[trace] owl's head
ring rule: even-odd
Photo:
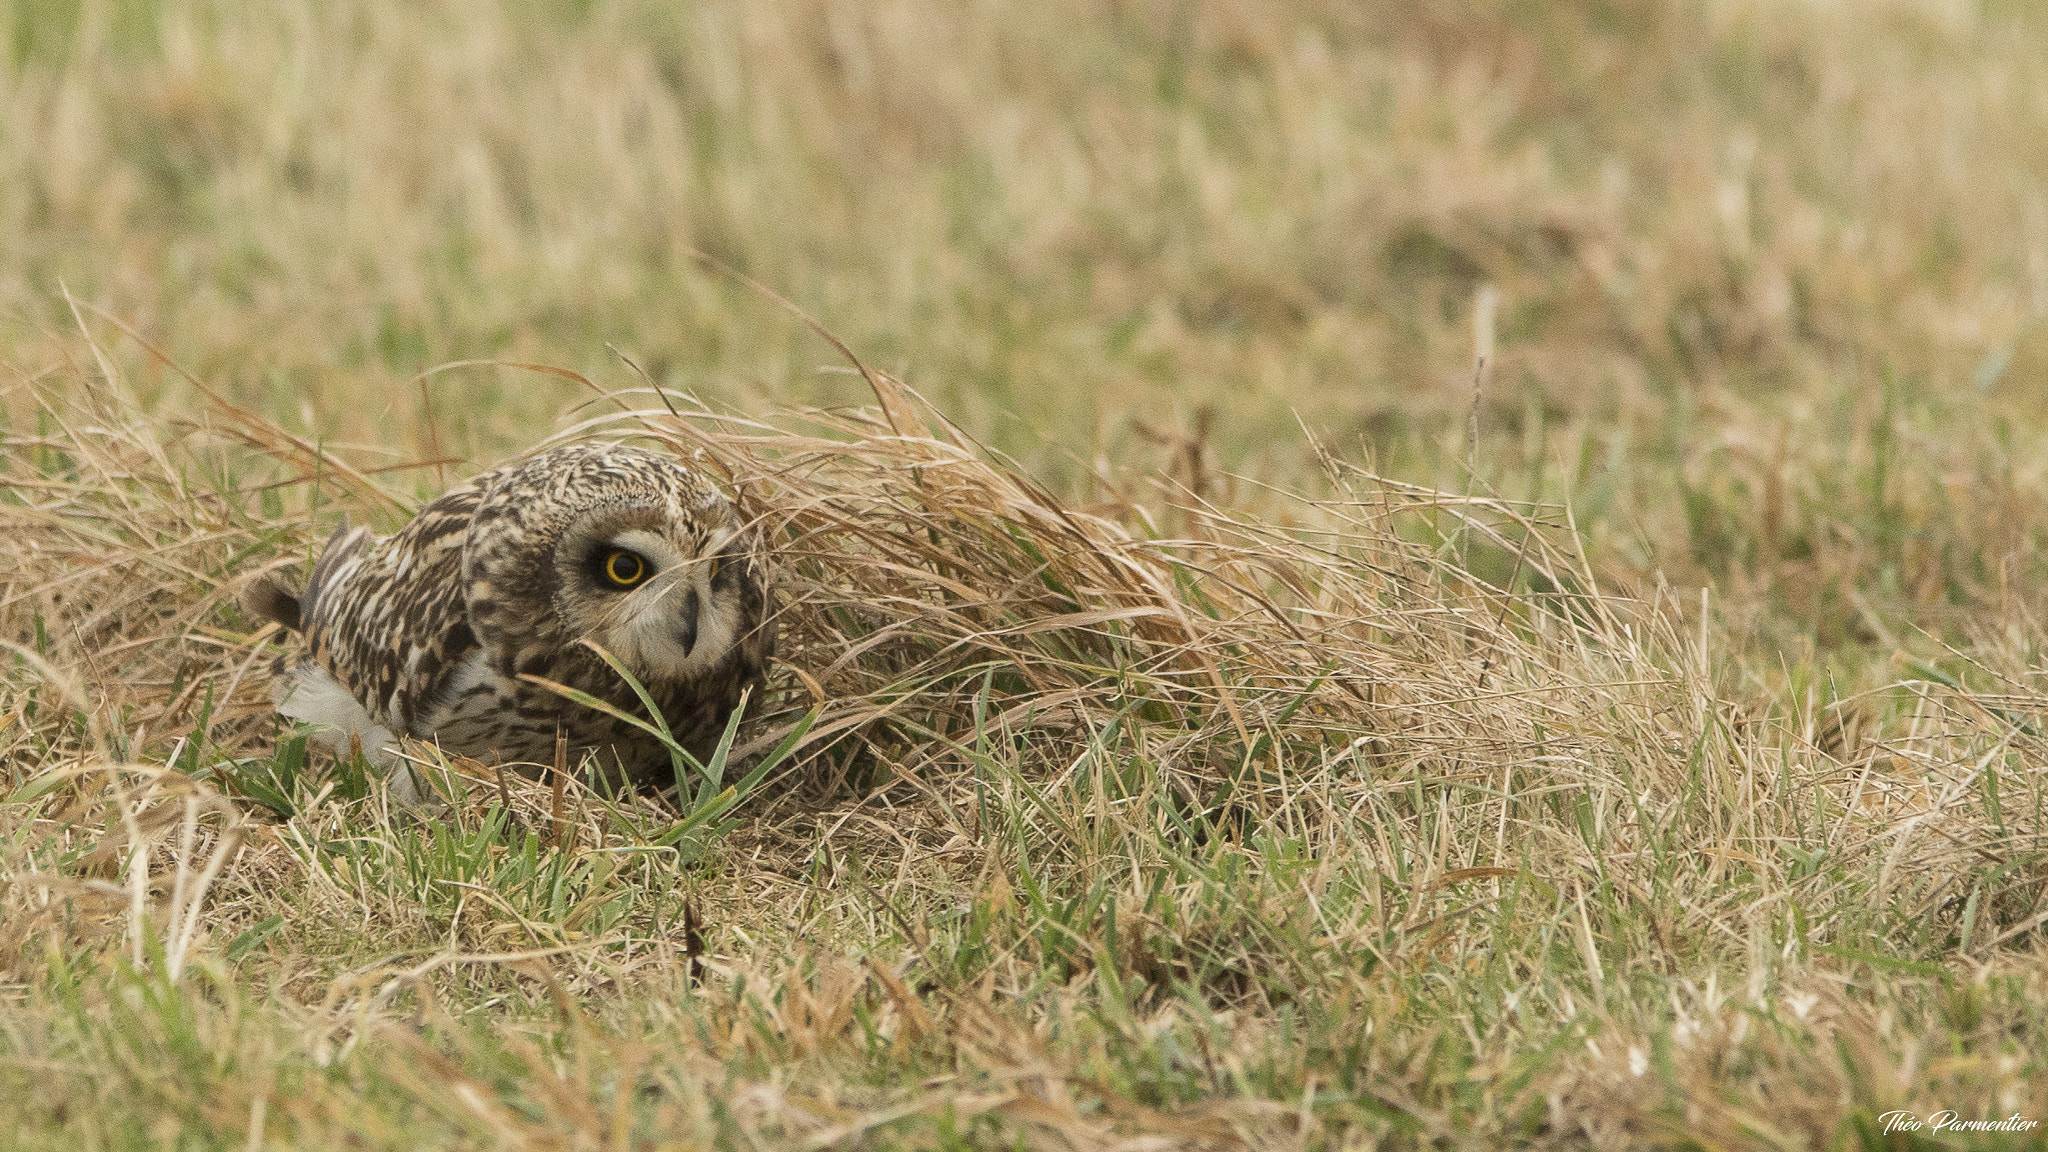
[[[615,444],[581,444],[556,449],[480,479],[484,491],[463,549],[472,624],[487,647],[501,647],[519,671],[537,671],[551,656],[586,638],[609,650],[646,683],[694,680],[712,671],[737,650],[763,648],[767,586],[756,539],[740,522],[730,501],[705,480],[666,455]]]

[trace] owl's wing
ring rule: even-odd
[[[341,528],[328,542],[300,599],[309,653],[314,662],[328,670],[379,722],[399,734],[425,735],[415,725],[443,696],[464,659],[478,646],[468,620],[462,576],[462,552],[469,524],[481,495],[475,487],[462,487],[433,500],[406,528],[380,541],[365,528]]]

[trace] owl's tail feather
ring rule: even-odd
[[[243,593],[242,606],[247,613],[258,620],[273,621],[296,633],[302,629],[301,604],[299,594],[290,588],[280,576],[269,574],[256,581]]]
[[[319,619],[321,594],[376,540],[368,528],[352,528],[345,520],[328,541],[317,561],[303,590],[296,590],[276,573],[265,575],[250,586],[243,595],[241,603],[246,613],[259,620],[274,621],[290,631],[303,633],[307,625]]]

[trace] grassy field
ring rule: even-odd
[[[2027,0],[1583,0],[955,5],[518,0],[500,5],[18,0],[0,11],[0,1146],[27,1148],[1307,1147],[2048,1148],[2048,415],[2048,9]],[[299,573],[343,514],[391,527],[449,483],[555,435],[658,440],[715,473],[777,542],[785,660],[733,763],[796,736],[795,753],[722,824],[690,822],[719,791],[620,802],[416,750],[454,802],[427,821],[392,813],[383,783],[271,720],[267,664],[281,648],[235,606],[261,572]],[[1942,1112],[2031,1129],[1938,1129]]]

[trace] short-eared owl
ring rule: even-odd
[[[744,688],[761,683],[774,643],[767,575],[757,540],[714,486],[667,456],[615,443],[584,443],[559,448],[485,473],[433,501],[409,524],[388,538],[345,526],[328,541],[301,593],[272,578],[256,585],[245,602],[253,614],[304,633],[304,651],[281,665],[273,690],[281,714],[319,726],[322,736],[343,749],[354,736],[374,761],[390,764],[399,735],[435,741],[445,750],[495,762],[552,763],[558,728],[578,756],[593,750],[605,775],[639,787],[663,787],[674,779],[669,755],[646,733],[520,677],[525,673],[580,689],[637,716],[645,710],[628,685],[583,640],[595,641],[619,659],[649,691],[678,741],[702,759],[711,752]]]

